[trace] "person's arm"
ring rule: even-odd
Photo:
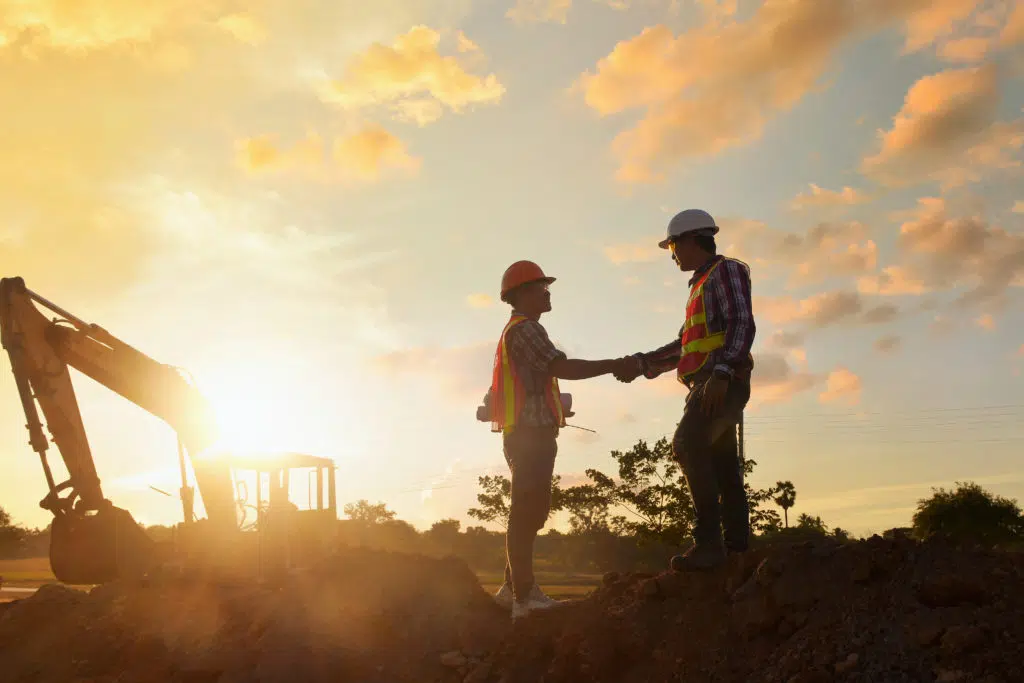
[[[555,359],[549,366],[549,370],[552,375],[560,379],[571,380],[582,380],[616,372],[624,367],[621,359],[590,360],[576,359],[570,359],[564,356]]]
[[[674,340],[665,345],[647,353],[636,354],[640,362],[640,372],[646,379],[653,379],[670,370],[675,369],[678,365],[682,350],[681,336],[677,336]]]
[[[736,369],[747,362],[754,341],[756,330],[752,308],[751,285],[749,270],[741,263],[730,260],[724,260],[716,272],[723,316],[725,323],[725,339],[719,359],[714,368],[716,372],[732,377]]]
[[[586,379],[612,373],[621,368],[622,364],[621,360],[602,360],[594,361],[578,359],[570,359],[553,345],[543,327],[538,323],[531,321],[523,321],[510,330],[507,338],[510,350],[518,362],[538,372],[547,373],[560,379],[571,380]]]

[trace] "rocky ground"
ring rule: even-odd
[[[104,585],[86,593],[51,585],[28,598],[0,606],[0,683],[117,682],[261,683],[270,681],[532,683],[699,681],[775,682],[1024,681],[1024,558],[1019,555],[876,537],[853,543],[822,541],[756,551],[713,574],[609,575],[590,597],[514,623],[493,603],[463,562],[372,551],[352,551],[281,585],[256,587],[170,579]]]

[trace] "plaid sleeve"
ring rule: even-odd
[[[540,373],[548,373],[551,362],[560,357],[565,358],[566,354],[556,348],[550,340],[543,326],[536,321],[526,320],[516,325],[508,331],[506,339],[509,349],[509,353],[520,367],[528,367]]]
[[[653,379],[667,371],[675,369],[678,365],[682,350],[681,335],[671,342],[650,352],[642,354],[642,360],[644,371],[644,376],[649,379]]]
[[[718,290],[721,309],[721,318],[725,323],[725,342],[715,369],[723,369],[731,374],[739,364],[746,362],[754,341],[756,331],[751,300],[751,281],[748,267],[737,261],[725,259],[714,274],[715,286]]]

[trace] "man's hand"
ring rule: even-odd
[[[618,367],[613,373],[616,379],[621,382],[628,383],[632,382],[635,378],[641,374],[640,360],[633,356],[627,356],[617,360]]]
[[[723,407],[730,380],[717,374],[713,374],[702,387],[700,399],[703,414],[710,417],[721,411]]]

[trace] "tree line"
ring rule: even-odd
[[[687,546],[694,519],[694,508],[685,477],[672,456],[670,441],[663,437],[652,444],[641,439],[628,450],[610,452],[615,465],[612,475],[595,468],[587,469],[585,483],[564,487],[560,476],[551,477],[552,512],[568,514],[568,532],[548,528],[536,539],[537,566],[563,571],[591,572],[662,569],[668,556]],[[468,516],[482,523],[463,529],[459,519],[441,519],[422,532],[400,518],[382,502],[356,501],[344,506],[337,533],[339,543],[434,555],[458,555],[477,570],[499,572],[504,566],[504,532],[485,528],[484,523],[507,528],[512,482],[504,475],[479,476],[477,505],[467,511]],[[1024,515],[1015,501],[993,495],[976,484],[958,482],[955,490],[936,489],[929,498],[920,499],[907,532],[921,539],[937,536],[978,545],[1024,547]],[[757,489],[746,483],[754,545],[829,536],[840,541],[852,540],[850,533],[838,527],[832,528],[819,516],[801,512],[791,526],[788,513],[796,504],[797,490],[791,481],[778,481],[772,486]],[[9,514],[0,507],[0,558],[46,556],[50,529],[30,529],[14,524]],[[146,529],[157,541],[170,538],[173,527],[152,526]],[[747,479],[757,462],[748,458],[743,464]]]

